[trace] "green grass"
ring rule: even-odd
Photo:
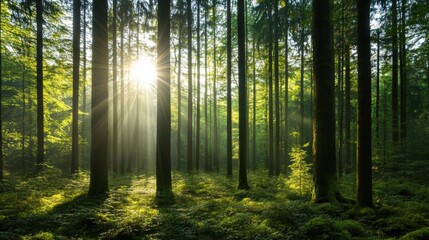
[[[155,198],[155,177],[151,175],[110,176],[110,195],[101,199],[88,199],[86,195],[90,175],[85,171],[74,177],[64,176],[59,170],[47,169],[42,176],[27,178],[9,176],[0,184],[0,239],[385,239],[402,237],[406,239],[423,239],[428,236],[429,214],[429,190],[427,183],[396,175],[385,176],[374,181],[374,199],[378,208],[356,210],[349,206],[336,206],[329,204],[313,204],[309,202],[309,193],[298,193],[288,188],[285,177],[269,178],[265,171],[249,172],[250,191],[237,191],[237,178],[229,179],[222,175],[201,173],[190,175],[173,172],[173,181],[174,203],[166,206],[160,205]],[[354,180],[353,176],[348,176],[342,180],[341,189],[344,194],[353,198]]]

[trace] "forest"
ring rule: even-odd
[[[429,2],[425,0],[66,0],[0,0],[0,239],[429,239]]]

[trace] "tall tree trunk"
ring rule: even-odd
[[[392,64],[392,97],[391,101],[392,107],[392,123],[393,141],[395,145],[399,139],[398,118],[398,50],[397,27],[397,0],[392,0],[392,59],[393,63]]]
[[[289,111],[288,106],[289,108],[289,91],[288,93],[289,87],[289,57],[288,59],[289,51],[288,35],[289,29],[289,0],[285,0],[285,35],[285,63],[284,61],[285,67],[285,83],[284,116],[285,120],[284,131],[284,156],[285,172],[287,172],[290,161],[289,158],[289,141],[288,143],[289,131],[288,129],[289,125],[289,118],[288,120]]]
[[[246,78],[245,45],[245,37],[244,6],[244,0],[237,0],[237,18],[238,40],[238,78],[239,88],[239,182],[238,189],[249,189],[249,186],[247,182],[247,165],[246,167],[247,159],[247,125],[247,97]]]
[[[214,126],[213,127],[213,161],[217,172],[219,172],[219,150],[218,129],[217,108],[217,86],[216,88],[217,82],[217,65],[216,63],[217,59],[217,55],[216,34],[216,1],[218,0],[213,0],[213,122]]]
[[[131,21],[128,21],[128,31],[127,62],[128,67],[127,68],[127,104],[131,104],[131,98],[132,94],[130,76],[130,70],[132,53],[131,48]],[[131,168],[132,164],[132,160],[131,139],[131,135],[132,137],[131,130],[131,106],[127,108],[127,127],[126,131],[127,135],[127,140],[126,144],[127,148],[126,147],[127,153],[127,167],[126,172],[128,173],[132,172]],[[132,11],[132,8],[129,13],[127,14],[131,15]]]
[[[335,105],[334,82],[334,68],[331,17],[331,1],[327,0],[312,0],[312,21],[313,27],[312,31],[314,71],[314,114],[313,131],[314,167],[312,200],[317,203],[324,202],[338,203],[343,200],[338,188],[336,173],[335,154]]]
[[[201,125],[200,100],[201,96],[200,95],[201,88],[200,79],[200,67],[201,63],[200,58],[200,7],[201,2],[197,1],[197,52],[197,101],[196,122],[196,146],[195,153],[196,151],[195,160],[195,167],[196,171],[199,171],[200,165],[200,132]]]
[[[340,179],[343,175],[344,171],[343,146],[343,136],[344,130],[343,126],[344,126],[343,112],[344,106],[343,108],[344,96],[344,79],[343,74],[344,76],[343,68],[344,62],[343,51],[341,50],[340,52],[338,62],[339,60],[338,81],[338,175]],[[343,49],[345,45],[341,44],[340,48]]]
[[[125,111],[125,85],[124,81],[125,76],[124,61],[124,20],[124,5],[125,1],[121,0],[119,15],[120,21],[120,42],[121,40],[120,47],[120,51],[121,59],[120,63],[121,73],[121,91],[120,96],[121,98],[120,103],[121,101],[120,112],[120,143],[121,141],[120,148],[120,170],[121,174],[125,174],[125,120],[124,116],[125,114],[124,109]]]
[[[91,157],[90,166],[91,170],[90,177],[89,195],[104,195],[109,191],[108,182],[108,74],[108,34],[107,27],[108,5],[107,0],[93,0],[93,28],[92,33],[93,37],[92,62],[92,87],[91,128],[91,134],[92,138],[91,145]]]
[[[253,128],[252,153],[252,169],[255,170],[257,169],[257,165],[256,146],[256,100],[257,102],[256,93],[257,93],[256,88],[256,48],[255,44],[256,42],[255,38],[255,34],[253,34],[252,45],[252,57],[253,75],[252,73],[253,79],[253,120],[253,125],[252,123]]]
[[[171,136],[170,129],[171,131],[170,90],[170,1],[158,1],[158,24],[157,57],[158,80],[157,85],[157,117],[156,170],[156,186],[157,196],[162,197],[171,195],[171,145],[170,147]]]
[[[231,37],[232,39],[231,28],[231,0],[226,0],[227,8],[227,77],[226,75],[227,81],[227,176],[232,178],[232,104],[231,90],[232,58],[232,44]]]
[[[80,63],[80,18],[81,4],[80,0],[73,0],[73,100],[72,132],[72,152],[71,169],[71,173],[73,174],[78,172],[78,145],[79,141],[78,128],[79,97]]]
[[[208,0],[206,0],[205,3],[204,29],[204,56],[205,60],[204,61],[205,81],[204,86],[205,84],[204,108],[205,130],[205,151],[204,149],[205,155],[205,171],[208,172],[209,170],[210,155],[209,146],[209,128],[208,107],[208,28],[207,30],[208,22]]]
[[[113,130],[112,134],[113,140],[113,145],[112,152],[113,156],[112,163],[113,172],[116,173],[118,172],[118,165],[117,167],[118,161],[118,143],[119,145],[118,138],[118,99],[117,94],[118,96],[117,69],[117,0],[113,0],[113,7],[112,12],[113,10],[112,29],[112,38],[113,50],[112,57],[113,57],[112,61],[113,85]]]
[[[187,0],[187,12],[188,42],[188,107],[187,130],[187,170],[189,174],[193,169],[193,153],[192,149],[193,145],[192,140],[192,114],[193,110],[192,87],[192,7],[191,0]]]
[[[305,115],[304,108],[304,23],[300,23],[302,24],[301,29],[301,31],[300,36],[301,34],[300,43],[300,136],[300,144],[302,147],[305,143],[304,128],[304,119]]]
[[[269,123],[269,127],[268,132],[269,130],[268,149],[269,176],[274,176],[274,164],[273,133],[274,128],[273,123],[273,72],[272,67],[273,63],[272,54],[273,50],[272,41],[273,43],[272,34],[272,8],[271,3],[268,8],[268,21],[269,25],[268,40],[268,75],[269,73],[268,80],[269,80],[268,85],[268,105]]]
[[[178,0],[179,16],[179,22],[178,41],[179,47],[178,52],[179,50],[178,59],[178,91],[178,121],[177,152],[177,168],[180,172],[181,168],[181,117],[182,113],[181,112],[181,98],[182,100],[181,93],[181,68],[182,68],[181,64],[182,38],[182,30],[183,26],[182,21],[182,0]]]
[[[86,28],[87,23],[86,20],[87,4],[87,0],[83,0],[83,76],[82,105],[82,112],[86,113],[86,108],[87,96],[86,92],[87,76],[87,62],[86,55],[87,57]],[[82,115],[81,133],[82,143],[81,150],[82,148],[81,155],[81,160],[84,161],[86,155],[85,152],[87,152],[85,147],[86,145],[87,138],[86,133],[86,119],[85,115]]]
[[[406,152],[407,124],[407,69],[406,46],[406,26],[405,28],[406,20],[406,0],[402,0],[401,9],[401,21],[400,44],[400,91],[400,133],[401,143],[404,147],[402,150]]]
[[[43,0],[36,0],[36,8],[37,14],[36,18],[37,26],[37,141],[38,145],[37,150],[37,167],[36,171],[38,172],[42,169],[42,165],[40,165],[44,163],[44,108],[43,103],[44,105],[43,96]]]
[[[357,19],[358,37],[358,43],[357,47],[358,55],[358,110],[357,139],[357,207],[373,207],[372,194],[372,173],[371,150],[371,67],[370,24],[370,0],[358,0],[357,3],[358,15]]]
[[[345,53],[345,108],[345,156],[346,172],[350,174],[352,167],[353,164],[351,160],[351,98],[350,100],[351,92],[351,81],[350,54],[350,44],[348,43],[346,44]]]
[[[2,14],[0,14],[0,176],[0,180],[3,180],[3,167],[4,163],[3,158],[3,114],[3,103],[2,94],[3,96],[2,88],[3,82],[2,84],[3,76],[3,72],[2,43],[3,43],[1,34],[3,29],[2,28],[2,23],[1,25],[2,19]],[[2,12],[2,1],[0,1],[0,13]]]
[[[275,94],[274,99],[275,97],[275,135],[274,146],[275,168],[275,175],[279,177],[280,171],[280,104],[279,97],[280,93],[279,88],[279,19],[278,6],[279,2],[276,0],[274,3],[274,61],[274,74]]]

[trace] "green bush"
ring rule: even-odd
[[[400,239],[407,240],[424,240],[429,239],[429,227],[425,227],[420,229],[419,229],[409,233],[400,238]]]

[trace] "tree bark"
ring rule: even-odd
[[[192,11],[191,0],[187,0],[187,12],[188,42],[188,107],[187,130],[187,170],[189,174],[193,169],[193,152],[192,147],[193,149],[192,136],[192,114],[193,110],[192,87]]]
[[[238,189],[250,189],[247,181],[247,144],[247,105],[246,78],[245,45],[245,37],[244,6],[244,0],[237,0],[237,18],[238,40],[238,60],[239,94],[239,182]]]
[[[227,81],[227,177],[232,177],[232,104],[231,90],[232,58],[232,44],[231,37],[232,39],[231,28],[231,0],[226,0],[227,8],[227,77],[226,75]]]
[[[37,167],[36,171],[38,172],[42,169],[42,165],[40,165],[44,163],[44,119],[43,82],[43,0],[36,0],[36,7],[37,37],[37,68],[37,129]]]
[[[273,43],[272,36],[272,7],[270,3],[267,10],[268,12],[268,20],[269,26],[268,31],[268,75],[269,73],[268,80],[268,103],[269,127],[268,132],[269,130],[268,149],[269,176],[274,176],[274,149],[273,139],[274,141],[273,134],[274,129],[273,118],[273,72],[272,67],[273,63],[272,54],[273,50],[272,41]]]
[[[392,96],[391,100],[392,108],[392,125],[393,141],[395,145],[399,139],[398,118],[398,50],[397,27],[397,0],[392,0],[392,62]]]
[[[313,150],[314,154],[313,169],[314,167],[312,200],[317,203],[325,202],[338,203],[343,200],[337,186],[335,148],[335,106],[334,83],[334,68],[331,17],[331,1],[327,0],[312,0],[312,17],[313,32],[312,39],[313,43],[314,85],[314,110],[313,133]]]
[[[280,102],[279,97],[280,99],[279,82],[279,19],[278,6],[279,2],[276,0],[274,3],[274,61],[274,77],[275,93],[274,97],[275,101],[275,132],[274,147],[275,167],[274,171],[276,176],[280,176]]]
[[[358,17],[357,21],[358,39],[357,52],[358,50],[358,108],[357,141],[357,207],[373,207],[372,194],[372,182],[371,141],[371,67],[370,24],[370,0],[358,0],[357,3]]]
[[[113,155],[112,164],[113,172],[116,173],[118,172],[118,165],[117,167],[118,161],[118,137],[118,99],[117,95],[118,91],[117,76],[117,0],[113,0],[113,10],[112,8],[113,13],[112,26],[112,37],[113,51],[112,55],[113,59],[112,58],[113,88],[113,133],[112,131],[113,143],[112,153]]]
[[[196,146],[195,153],[196,151],[195,160],[195,167],[196,171],[199,171],[200,165],[200,132],[201,125],[200,100],[201,83],[200,85],[200,64],[201,66],[200,59],[200,3],[201,2],[197,1],[197,100],[196,121]]]
[[[158,197],[171,196],[171,148],[170,143],[171,139],[171,135],[170,131],[171,127],[170,94],[170,1],[158,1],[158,23],[157,58],[158,79],[157,86],[157,119],[156,170],[156,189]]]
[[[73,3],[73,101],[72,128],[72,152],[71,169],[71,173],[73,174],[78,172],[78,144],[79,140],[78,129],[79,95],[80,65],[80,8],[81,4],[80,0],[74,0]]]
[[[93,0],[93,28],[92,33],[93,37],[92,62],[92,89],[91,128],[91,134],[92,138],[91,145],[91,156],[90,167],[91,166],[89,196],[100,195],[105,195],[109,191],[108,182],[108,74],[108,36],[107,27],[108,5],[107,0]]]

